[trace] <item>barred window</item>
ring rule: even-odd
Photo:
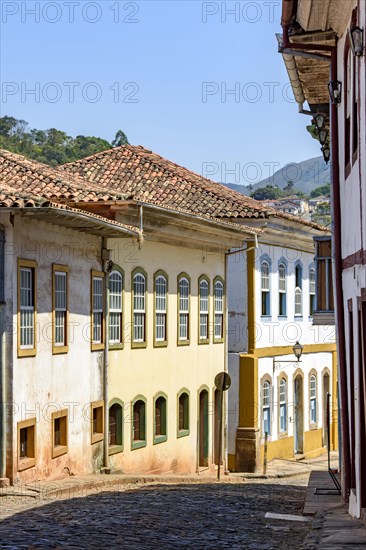
[[[285,378],[280,379],[280,394],[279,398],[280,408],[280,431],[282,432],[286,432],[287,428],[287,383]]]
[[[109,344],[120,344],[122,341],[122,312],[123,304],[122,300],[123,284],[123,277],[121,273],[117,271],[112,271],[109,276]]]
[[[262,316],[270,316],[270,266],[267,261],[263,261],[261,265],[261,287],[262,309]]]
[[[301,317],[302,315],[302,269],[300,265],[295,266],[295,317]]]
[[[183,277],[179,279],[178,313],[179,317],[178,324],[178,328],[179,332],[178,336],[180,341],[189,341],[189,305],[190,283],[187,278]]]
[[[286,275],[287,277],[286,268],[284,264],[280,264],[279,267],[279,316],[286,316],[287,312],[287,282]]]
[[[146,280],[145,276],[141,273],[135,273],[133,280],[133,341],[137,343],[141,343],[146,341]]]
[[[263,434],[268,433],[269,436],[271,432],[271,416],[270,412],[271,398],[271,385],[269,381],[264,381],[262,388],[262,426]]]
[[[19,287],[20,299],[20,348],[25,349],[31,349],[35,347],[35,324],[34,320],[35,308],[34,270],[34,268],[22,267],[20,269],[20,283]]]
[[[223,329],[224,307],[224,287],[222,281],[216,281],[214,287],[214,338],[218,340],[223,339]]]
[[[55,346],[67,346],[67,328],[66,324],[67,318],[67,273],[63,271],[54,270],[54,306],[55,316],[54,339]]]
[[[209,285],[207,280],[201,280],[199,286],[199,305],[200,323],[199,336],[200,340],[208,340],[209,336],[208,330],[209,324]]]
[[[167,322],[166,324],[167,316],[167,280],[165,276],[160,275],[156,277],[155,284],[155,338],[157,342],[165,342],[167,339]]]
[[[92,281],[92,290],[93,294],[92,296],[93,308],[92,331],[92,344],[103,344],[103,319],[104,315],[103,302],[103,278],[100,276],[93,276]]]

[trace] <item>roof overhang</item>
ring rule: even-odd
[[[118,238],[135,237],[139,238],[141,234],[139,230],[124,225],[87,212],[82,212],[72,208],[61,208],[58,206],[42,206],[40,207],[27,207],[23,208],[15,207],[4,207],[0,208],[0,212],[9,212],[14,215],[18,215],[29,218],[68,228],[102,237],[111,237]]]

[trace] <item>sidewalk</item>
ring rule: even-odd
[[[307,537],[303,547],[309,550],[317,549],[328,550],[366,548],[366,527],[361,521],[351,517],[348,513],[348,505],[343,505],[341,495],[335,494],[315,494],[316,488],[334,489],[334,485],[327,471],[317,469],[312,471],[309,480],[303,514],[314,517],[312,529]]]

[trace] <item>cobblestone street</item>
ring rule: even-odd
[[[0,548],[16,550],[32,548],[130,548],[136,547],[150,549],[160,548],[231,549],[265,549],[300,548],[311,526],[311,522],[307,523],[265,519],[265,512],[301,514],[308,476],[304,475],[296,478],[263,480],[240,483],[226,483],[219,485],[214,483],[169,485],[153,484],[135,487],[128,486],[98,493],[94,492],[71,499],[50,499],[47,503],[27,497],[0,497]]]

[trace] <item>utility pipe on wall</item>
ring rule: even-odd
[[[109,470],[109,403],[108,379],[109,359],[109,274],[107,270],[107,262],[105,256],[107,253],[107,237],[102,237],[102,255],[101,259],[103,267],[104,277],[104,301],[105,321],[104,336],[105,342],[103,354],[103,389],[104,411],[104,427],[103,450],[103,466],[105,471]]]

